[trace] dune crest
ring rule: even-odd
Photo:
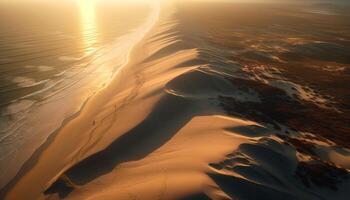
[[[349,149],[337,147],[333,141],[321,137],[317,138],[314,134],[295,130],[278,122],[267,123],[263,120],[249,120],[254,113],[236,113],[242,109],[247,109],[242,104],[258,104],[265,101],[263,94],[269,95],[274,92],[283,97],[294,98],[319,103],[319,99],[310,97],[314,92],[303,96],[303,90],[293,92],[299,95],[288,94],[290,87],[265,83],[260,79],[268,72],[255,72],[256,83],[249,77],[235,72],[247,70],[245,66],[228,59],[224,52],[210,42],[202,39],[208,35],[200,27],[180,13],[181,7],[176,4],[168,4],[163,6],[157,23],[141,42],[134,48],[128,65],[122,69],[114,81],[89,101],[81,114],[66,125],[27,173],[23,175],[7,194],[6,199],[105,199],[141,199],[145,200],[162,199],[286,199],[326,199],[330,196],[334,199],[346,199],[350,184],[349,179]]]

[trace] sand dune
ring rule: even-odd
[[[335,145],[334,141],[321,137],[315,137],[312,133],[300,132],[277,122],[267,123],[263,120],[254,121],[254,115],[240,115],[235,112],[243,104],[254,104],[265,103],[266,97],[262,98],[262,92],[268,95],[272,92],[288,95],[288,88],[280,88],[268,83],[264,86],[260,80],[253,84],[248,76],[236,72],[244,69],[245,66],[228,59],[225,52],[203,39],[207,33],[183,15],[181,6],[174,4],[163,5],[158,22],[140,43],[134,48],[128,65],[123,68],[111,84],[102,90],[89,101],[80,115],[68,123],[57,135],[28,170],[12,184],[6,195],[6,199],[12,200],[25,199],[140,199],[144,200],[165,199],[191,199],[195,200],[216,199],[324,199],[347,199],[350,183],[348,179],[349,169],[349,150]],[[237,84],[237,80],[241,81],[242,85]]]

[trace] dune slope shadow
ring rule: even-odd
[[[117,139],[105,149],[90,156],[80,162],[69,169],[53,184],[43,193],[50,194],[58,193],[60,197],[64,197],[74,190],[74,184],[79,185],[83,185],[111,171],[119,164],[124,162],[142,159],[157,149],[173,137],[175,133],[179,131],[196,114],[195,111],[194,105],[190,100],[180,97],[168,94],[167,93],[157,104],[150,115],[143,121],[131,130]]]
[[[211,200],[211,198],[209,198],[206,194],[202,193],[198,193],[198,194],[191,195],[187,197],[185,197],[179,200]]]
[[[223,191],[234,199],[251,199],[268,200],[277,199],[292,200],[296,200],[297,198],[288,193],[281,191],[279,191],[271,187],[264,185],[259,184],[252,181],[247,180],[239,178],[232,176],[228,176],[220,174],[209,174],[209,175]]]

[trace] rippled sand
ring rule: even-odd
[[[86,105],[80,115],[68,122],[28,168],[7,188],[6,199],[150,199],[189,199],[193,200],[220,199],[254,200],[259,199],[347,199],[349,195],[350,150],[349,137],[349,87],[347,83],[350,77],[349,58],[350,27],[348,14],[341,8],[325,5],[313,5],[311,9],[332,9],[333,15],[309,11],[306,6],[293,5],[222,3],[163,3],[157,21],[143,39],[132,50],[129,61],[108,86],[96,94]]]
[[[78,115],[87,100],[112,80],[113,75],[127,62],[128,53],[136,41],[147,29],[143,25],[148,18],[152,6],[142,4],[136,5],[116,5],[111,2],[103,4],[96,1],[67,1],[51,3],[47,1],[15,1],[0,1],[0,27],[1,31],[0,36],[0,188],[4,187],[18,172],[27,160],[68,121]],[[129,16],[129,12],[135,12],[134,16]],[[128,21],[123,20],[128,16]]]

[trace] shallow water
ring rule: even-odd
[[[0,117],[0,189],[15,174],[23,163],[40,145],[44,143],[48,136],[56,130],[68,119],[77,114],[87,100],[95,93],[110,81],[115,74],[127,61],[128,52],[147,29],[154,17],[154,9],[152,5],[146,4],[133,5],[129,4],[117,4],[93,1],[77,1],[61,3],[47,1],[32,3],[0,2]]]

